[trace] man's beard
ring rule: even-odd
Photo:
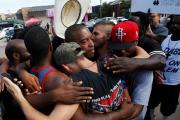
[[[102,48],[107,44],[105,43],[109,40],[104,40],[103,42],[99,43],[99,45],[94,48],[98,49]],[[105,39],[105,38],[104,37],[104,39]]]
[[[28,56],[22,53],[20,53],[20,63],[22,63],[28,61],[30,58],[30,56]]]

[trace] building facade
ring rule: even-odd
[[[34,17],[42,21],[41,24],[42,27],[45,27],[47,23],[50,24],[50,19],[47,15],[47,10],[49,9],[53,9],[54,7],[54,5],[50,5],[48,6],[42,6],[30,7],[22,8],[17,11],[16,15],[18,19],[26,21],[31,18]]]
[[[0,13],[0,20],[6,20],[6,15],[2,13]]]

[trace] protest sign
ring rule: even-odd
[[[170,14],[174,14],[179,15],[180,13],[180,0],[132,0],[131,7],[131,12],[137,12],[139,11],[147,13],[150,8],[150,10],[153,14],[154,13]]]

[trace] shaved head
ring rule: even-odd
[[[10,41],[9,41],[7,45],[6,44],[6,48],[15,47],[21,47],[19,46],[25,47],[24,40],[22,39],[14,39]]]
[[[20,59],[19,63],[22,62],[23,62],[28,59],[30,55],[27,51],[26,47],[24,43],[24,40],[22,39],[14,39],[10,41],[9,41],[7,45],[6,44],[5,53],[7,57],[11,63],[14,63],[15,58],[14,58],[13,54],[15,53],[19,54]]]

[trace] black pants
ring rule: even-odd
[[[160,109],[161,113],[165,116],[169,116],[175,112],[178,104],[178,100],[180,92],[180,84],[178,85],[161,85],[154,83],[153,86],[150,98],[148,109],[146,115],[145,120],[151,120],[150,117],[150,109],[154,109],[156,107],[160,104],[161,104]]]

